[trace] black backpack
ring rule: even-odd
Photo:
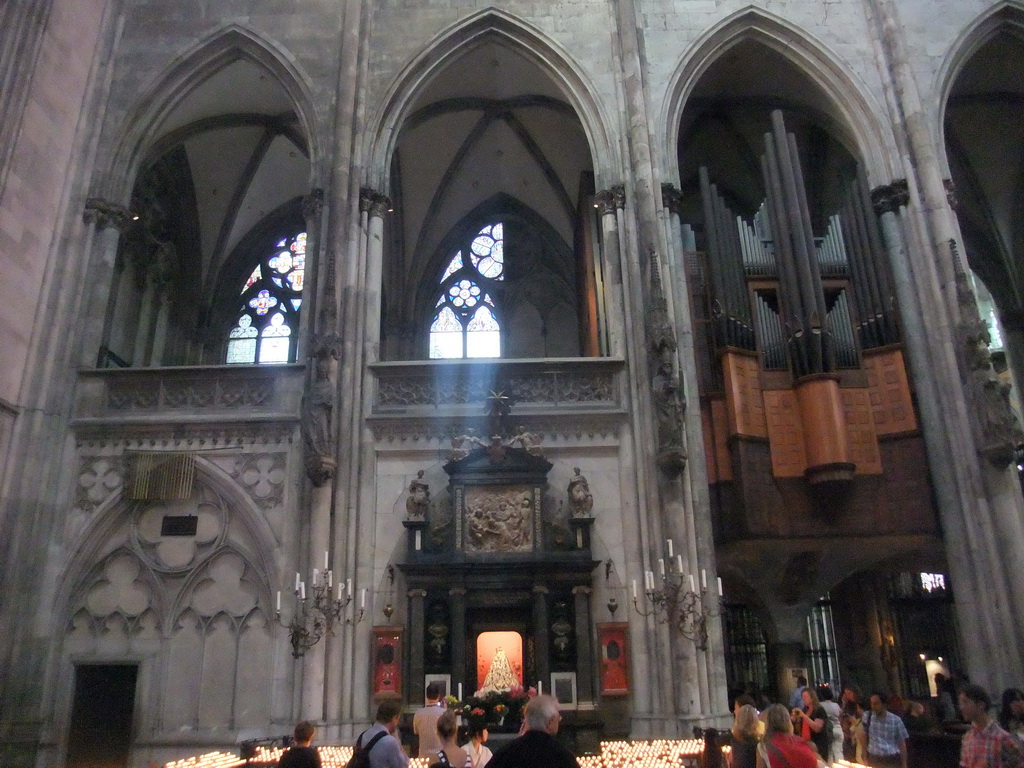
[[[352,758],[347,763],[346,768],[370,768],[370,752],[377,742],[387,735],[387,731],[383,731],[372,738],[364,748],[361,745],[362,736],[366,733],[360,735],[357,740]]]

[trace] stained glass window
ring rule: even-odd
[[[503,242],[503,224],[499,222],[487,224],[472,237],[467,248],[458,250],[448,262],[439,282],[439,296],[434,307],[435,313],[430,327],[429,352],[430,359],[501,357],[501,342],[500,309],[492,297],[496,282],[504,280]],[[469,253],[468,262],[463,256],[464,251]]]
[[[295,341],[301,305],[306,251],[306,233],[300,233],[294,236],[280,240],[252,270],[243,286],[236,324],[229,332],[225,359],[227,363],[250,364],[276,364],[292,362],[295,358]]]

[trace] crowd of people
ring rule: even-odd
[[[877,690],[865,699],[857,685],[844,685],[837,703],[829,686],[809,687],[802,677],[788,705],[755,700],[749,693],[735,696],[730,758],[731,768],[824,768],[843,758],[876,768],[908,768],[908,742],[912,733],[941,733],[943,724],[957,722],[963,731],[959,764],[961,768],[1024,768],[1024,692],[1016,688],[1005,690],[997,718],[990,717],[992,702],[983,687],[966,683],[958,688],[937,674],[938,693],[931,714],[921,702],[903,700]],[[418,756],[431,760],[431,768],[580,768],[577,759],[555,738],[562,718],[557,701],[551,696],[535,696],[525,707],[522,733],[493,754],[485,744],[488,735],[485,722],[469,718],[466,743],[458,745],[458,719],[441,701],[442,690],[432,684],[427,690],[427,704],[414,715],[413,730],[419,738]],[[357,752],[365,750],[370,768],[407,768],[409,761],[396,734],[403,709],[397,699],[380,702],[374,724],[360,735],[356,743]],[[315,731],[311,724],[303,721],[295,727],[295,745],[282,756],[278,768],[321,768],[317,752],[311,746]]]
[[[830,686],[809,687],[805,678],[799,678],[789,704],[759,702],[747,693],[734,697],[734,723],[731,735],[731,768],[822,768],[843,759],[878,768],[908,768],[908,743],[912,734],[942,734],[945,726],[956,723],[955,730],[963,732],[960,751],[960,768],[1024,768],[1024,692],[1015,688],[1005,690],[997,719],[990,716],[992,703],[987,692],[978,685],[964,684],[958,688],[941,674],[936,676],[938,695],[929,707],[875,690],[866,698],[854,684],[843,686],[839,702],[834,701]]]

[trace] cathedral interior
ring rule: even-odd
[[[1017,0],[822,0],[561,0],[552,3],[388,0],[14,0],[0,6],[0,513],[0,763],[6,766],[148,765],[279,736],[307,718],[323,743],[351,743],[389,696],[414,712],[432,681],[460,701],[515,700],[527,688],[555,694],[564,710],[563,739],[579,754],[608,738],[677,737],[730,722],[731,694],[745,689],[785,702],[800,676],[837,688],[848,681],[929,703],[938,673],[983,684],[994,694],[1024,683],[1024,445],[1017,386],[1024,372],[1024,5]]]

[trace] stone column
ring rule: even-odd
[[[607,317],[601,319],[608,330],[608,354],[613,357],[623,357],[625,340],[622,275],[620,262],[622,247],[618,221],[618,216],[625,204],[625,189],[622,184],[595,193],[595,203],[600,217],[601,237],[601,251],[600,255],[605,294],[603,305],[606,309]]]
[[[125,207],[97,198],[89,198],[86,202],[82,220],[89,226],[84,251],[93,255],[88,259],[92,266],[90,277],[92,289],[86,308],[86,327],[83,334],[79,364],[86,367],[97,365],[97,355],[101,346],[107,342],[114,309],[110,295],[119,295],[122,283],[126,281],[123,259],[119,259],[118,250],[122,231],[129,226],[132,220],[130,212]]]
[[[581,708],[592,708],[596,699],[594,687],[595,677],[595,663],[593,637],[593,628],[591,622],[591,588],[587,586],[575,586],[572,591],[574,596],[577,667],[577,698]]]
[[[455,587],[449,590],[451,613],[452,665],[452,690],[449,692],[456,696],[460,683],[464,688],[464,695],[473,691],[466,689],[467,651],[466,598],[467,590],[463,587]]]
[[[425,605],[426,591],[422,589],[413,589],[408,591],[409,601],[409,631],[407,644],[409,661],[408,702],[415,706],[421,706],[425,700],[425,669],[424,654],[425,620]]]
[[[533,630],[535,646],[536,672],[538,680],[542,682],[546,692],[550,693],[549,630],[548,609],[547,602],[548,588],[542,585],[534,585],[533,590]],[[527,681],[525,688],[534,684],[538,681]]]
[[[367,199],[366,208],[368,214],[367,225],[367,235],[365,297],[364,317],[366,318],[364,363],[372,363],[379,360],[380,330],[380,300],[383,260],[383,237],[384,217],[392,208],[391,200],[383,194],[370,192]],[[370,191],[364,189],[364,196]]]

